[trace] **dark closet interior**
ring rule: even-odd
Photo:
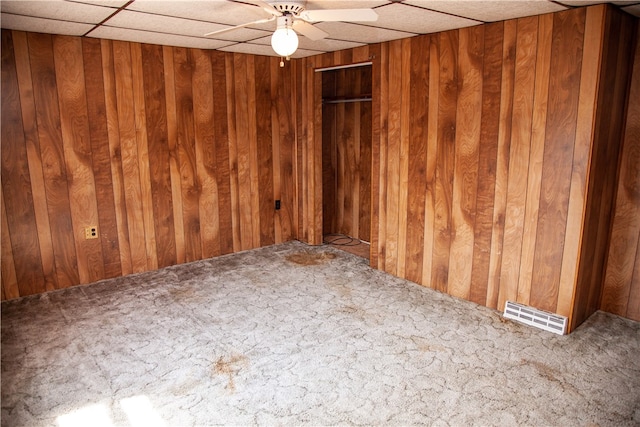
[[[322,71],[322,91],[323,101],[322,116],[323,160],[322,164],[323,176],[323,235],[341,234],[366,242],[370,242],[371,212],[371,157],[372,135],[372,75],[371,64],[353,67]]]

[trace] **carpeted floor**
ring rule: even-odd
[[[640,426],[640,324],[599,312],[569,336],[559,336],[501,319],[500,313],[447,296],[369,268],[364,259],[331,247],[311,247],[294,242],[3,303],[2,308],[2,426],[90,426],[293,425],[477,425]]]

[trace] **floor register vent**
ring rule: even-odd
[[[565,335],[568,318],[563,316],[547,312],[510,301],[507,301],[505,305],[504,317],[547,331],[561,335]]]

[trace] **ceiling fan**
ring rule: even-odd
[[[379,15],[371,8],[349,9],[328,9],[306,10],[306,0],[246,0],[246,2],[262,8],[272,16],[267,18],[208,33],[204,36],[213,36],[253,25],[260,24],[276,20],[276,29],[271,38],[271,46],[279,56],[288,58],[295,52],[298,46],[298,39],[296,31],[314,41],[326,38],[329,34],[311,24],[326,21],[368,22],[377,20]]]

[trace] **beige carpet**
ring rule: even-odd
[[[330,247],[311,247],[294,242],[4,303],[2,309],[2,426],[46,426],[339,425],[475,425],[640,426],[640,324],[599,312],[570,336],[559,336],[501,319],[500,313],[461,301],[369,268],[366,260]]]

